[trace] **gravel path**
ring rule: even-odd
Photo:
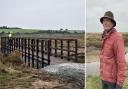
[[[63,64],[52,65],[45,67],[40,70],[44,71],[45,69],[46,72],[51,74],[56,75],[60,78],[63,79],[72,80],[76,82],[76,84],[77,84],[82,87],[84,87],[85,79],[84,81],[85,77],[85,64],[79,63],[61,63]]]

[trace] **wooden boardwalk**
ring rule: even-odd
[[[36,64],[36,68],[41,68],[47,65],[53,64],[57,64],[71,62],[77,62],[79,52],[78,47],[78,43],[77,39],[70,39],[58,38],[60,39],[54,38],[40,38],[36,39],[30,38],[17,38],[1,37],[1,52],[3,53],[7,53],[7,54],[17,50],[18,51],[22,54],[21,56],[25,63],[26,63],[33,66],[31,67],[35,67]]]

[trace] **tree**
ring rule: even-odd
[[[60,27],[60,31],[63,31],[62,27],[61,29]]]
[[[5,34],[4,30],[3,32],[2,30],[1,34]]]
[[[68,32],[68,29],[65,29],[66,32]]]

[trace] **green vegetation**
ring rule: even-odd
[[[100,45],[101,41],[101,37],[102,33],[87,33],[86,36],[86,46],[89,47],[93,47],[100,48],[100,47],[101,43]],[[121,34],[124,40],[125,46],[128,46],[128,32],[122,32]]]
[[[71,30],[65,29],[67,30],[60,30],[62,29],[58,30],[46,30],[32,29],[24,29],[16,27],[11,28],[7,27],[2,28],[4,27],[0,27],[0,33],[10,33],[8,32],[17,33],[37,33],[35,34],[43,33],[54,34],[58,33],[65,34],[83,34],[84,35],[85,34],[84,30]]]
[[[101,89],[101,82],[99,76],[88,76],[86,80],[86,89]]]
[[[101,34],[99,33],[87,33],[86,36],[86,47],[94,47],[99,48],[100,46],[101,38]]]
[[[38,32],[40,30],[28,29],[0,29],[0,33],[8,33],[10,32],[15,33],[29,33]]]
[[[101,81],[99,77],[100,76],[88,76],[86,80],[87,80],[86,83],[86,89],[101,89]],[[128,78],[126,78],[126,80],[123,86],[123,89],[128,89]]]

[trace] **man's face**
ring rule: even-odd
[[[109,30],[113,27],[113,23],[110,19],[106,18],[104,18],[103,21],[103,26],[104,30]]]

